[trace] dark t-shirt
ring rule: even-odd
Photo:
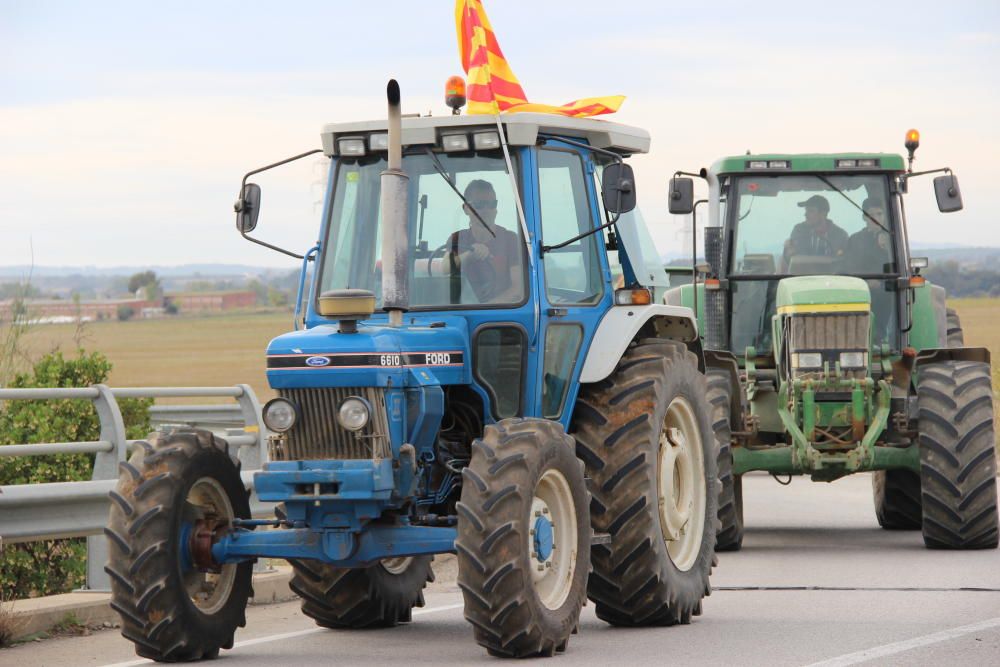
[[[516,234],[500,226],[494,228],[495,236],[488,236],[484,239],[476,239],[470,229],[459,230],[449,237],[448,247],[452,255],[452,265],[458,268],[469,282],[478,299],[482,302],[488,302],[511,287],[510,266],[520,266],[521,242]],[[480,260],[470,256],[460,264],[457,260],[458,254],[471,250],[475,243],[480,243],[488,248],[489,255],[486,259]]]
[[[875,232],[865,229],[850,236],[847,253],[848,257],[848,269],[851,273],[866,274],[873,274],[886,272],[886,264],[892,262],[888,242],[885,248],[881,247],[878,242],[880,237],[888,239],[887,233],[880,231]]]
[[[848,236],[846,232],[831,221],[827,221],[821,225],[814,226],[804,222],[798,224],[793,228],[790,238],[792,246],[786,255],[786,259],[796,255],[824,256],[838,258],[844,255],[848,245]]]

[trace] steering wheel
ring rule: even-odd
[[[443,258],[447,252],[448,246],[451,244],[447,241],[429,254],[427,261],[427,273],[428,277],[433,277],[432,270],[433,263],[440,253],[441,257]]]

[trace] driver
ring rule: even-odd
[[[851,273],[865,274],[886,273],[886,263],[890,261],[890,245],[885,214],[885,207],[882,201],[873,197],[869,197],[863,202],[862,207],[865,228],[850,236],[848,247],[848,256]]]
[[[496,224],[497,210],[497,198],[494,188],[488,181],[478,179],[470,182],[463,193],[468,205],[463,204],[463,210],[468,217],[468,228],[452,233],[447,243],[453,273],[463,273],[479,301],[484,302],[517,303],[523,299],[521,259],[522,253],[520,240],[516,234]]]
[[[828,218],[830,207],[828,200],[820,195],[814,195],[797,204],[805,209],[805,220],[794,227],[789,238],[785,243],[783,256],[786,269],[789,265],[791,258],[797,255],[824,256],[839,259],[844,256],[848,245],[848,234]]]

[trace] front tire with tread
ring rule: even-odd
[[[189,523],[198,508],[191,503],[192,489],[214,488],[223,506],[228,504],[232,515],[218,519],[250,518],[249,495],[240,478],[238,459],[230,453],[228,443],[207,431],[195,429],[174,429],[152,435],[147,442],[138,442],[129,461],[119,464],[120,478],[111,495],[111,507],[106,534],[109,540],[109,560],[105,568],[111,579],[111,606],[121,616],[123,636],[134,643],[137,655],[157,661],[174,662],[218,657],[219,650],[233,647],[235,628],[245,626],[245,607],[251,592],[251,562],[223,566],[219,575],[204,575],[194,570],[182,571],[182,525]],[[199,605],[190,594],[192,577],[196,587],[211,586],[210,576],[220,588]]]
[[[707,374],[707,398],[712,407],[712,427],[718,447],[717,465],[720,488],[718,516],[719,524],[716,547],[716,551],[737,551],[741,549],[744,532],[742,486],[742,476],[733,475],[730,374],[723,370],[709,370]]]

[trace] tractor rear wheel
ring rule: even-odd
[[[918,367],[917,397],[919,412],[918,424],[921,465],[922,526],[924,540],[927,547],[958,549],[996,548],[998,544],[997,471],[990,364],[970,361],[943,361]]]
[[[592,483],[591,517],[595,533],[610,533],[611,542],[592,547],[592,572],[588,589],[598,617],[613,625],[642,626],[685,624],[701,611],[702,598],[710,592],[709,576],[714,562],[719,492],[716,468],[716,447],[705,378],[699,371],[696,357],[681,343],[654,338],[635,343],[626,351],[610,378],[581,388],[573,423],[578,455],[583,460]]]
[[[394,626],[411,621],[413,607],[424,607],[423,588],[435,578],[431,567],[432,555],[387,559],[365,568],[344,568],[313,560],[288,559],[294,573],[288,587],[301,598],[303,613],[314,620],[319,626],[334,629],[356,629]],[[282,520],[286,518],[284,504],[275,507],[275,515]]]
[[[718,516],[720,525],[717,536],[716,551],[737,551],[741,549],[744,530],[743,519],[742,478],[733,474],[731,418],[731,396],[730,377],[727,371],[711,370],[707,374],[708,400],[712,407],[712,426],[718,447],[717,465],[720,488]]]
[[[886,471],[875,471],[872,476],[873,494],[876,516],[880,527],[889,530],[913,530],[920,529],[922,522],[921,495],[921,484],[919,475],[909,470],[890,470]]]
[[[946,314],[947,336],[947,347],[950,348],[964,347],[964,333],[958,313],[953,308],[946,308]]]
[[[199,533],[210,538],[212,532],[228,527],[235,518],[250,519],[249,495],[240,478],[238,461],[229,451],[228,444],[205,430],[177,429],[152,435],[148,442],[138,442],[129,461],[119,464],[120,476],[117,486],[110,494],[112,502],[106,534],[109,540],[109,560],[105,568],[111,579],[111,606],[122,618],[122,635],[134,643],[137,654],[151,660],[173,662],[217,657],[220,649],[233,647],[235,628],[245,626],[245,607],[251,592],[251,562],[223,565],[215,571],[199,570],[193,563],[191,544]]]
[[[576,629],[586,596],[591,529],[588,508],[589,500],[582,464],[575,456],[573,440],[556,421],[514,418],[486,427],[482,438],[473,441],[471,462],[463,471],[462,499],[458,504],[458,537],[455,544],[459,563],[458,583],[465,601],[465,618],[473,625],[475,640],[492,655],[504,657],[550,656],[566,648],[570,634]]]

